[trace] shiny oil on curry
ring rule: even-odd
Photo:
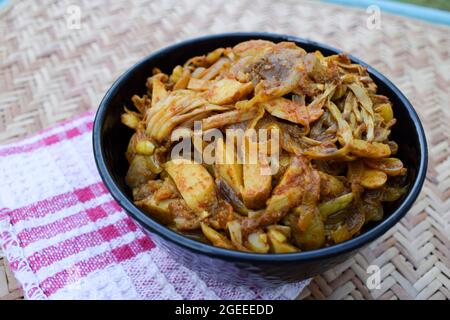
[[[389,139],[391,128],[396,122],[392,105],[387,97],[377,94],[377,87],[364,67],[353,63],[343,54],[324,57],[319,51],[309,54],[292,42],[273,43],[259,39],[240,43],[232,48],[219,48],[205,55],[191,58],[182,66],[176,66],[170,75],[154,69],[146,84],[149,92],[141,97],[133,96],[134,112],[126,108],[121,118],[124,124],[135,130],[125,155],[130,165],[126,178],[127,185],[132,189],[135,204],[158,221],[186,235],[222,248],[262,253],[285,253],[316,249],[345,241],[359,234],[366,223],[383,219],[383,203],[397,201],[405,192],[406,169],[396,156],[398,145]],[[202,130],[219,129],[226,133],[226,129],[235,126],[251,129],[278,129],[280,133],[279,171],[272,175],[262,175],[259,169],[263,164],[220,163],[209,165],[188,160],[174,162],[169,156],[174,143],[169,137],[176,128],[192,129],[194,121],[201,121]],[[220,139],[215,147],[225,149],[225,141]]]

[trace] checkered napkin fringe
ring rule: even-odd
[[[99,177],[93,157],[91,138],[93,122],[93,113],[87,113],[22,141],[0,147],[0,244],[14,274],[23,287],[25,297],[29,299],[294,299],[309,281],[272,288],[253,288],[221,283],[211,278],[204,278],[182,266],[157,247],[124,212],[109,194]]]

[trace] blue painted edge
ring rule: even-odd
[[[445,12],[447,11],[437,9],[424,7],[416,5],[391,1],[375,0],[321,0],[324,2],[332,3],[336,4],[367,8],[368,6],[373,5],[379,6],[382,11],[414,18],[419,19],[438,24],[450,25],[450,12]]]
[[[7,11],[9,9],[13,2],[13,0],[0,0],[0,14]]]

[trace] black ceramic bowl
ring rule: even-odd
[[[145,83],[153,67],[158,67],[169,74],[173,67],[184,62],[191,57],[204,54],[216,48],[233,46],[240,42],[252,39],[266,39],[274,42],[293,41],[309,52],[319,50],[325,55],[335,54],[340,51],[328,46],[291,36],[263,33],[234,33],[215,35],[184,41],[152,53],[125,72],[112,86],[103,98],[96,115],[93,133],[94,154],[101,177],[112,195],[131,217],[147,231],[156,243],[167,250],[178,261],[197,272],[211,275],[223,281],[239,284],[258,285],[277,284],[301,280],[323,272],[350,257],[359,249],[379,237],[396,224],[408,211],[417,197],[424,182],[427,165],[427,147],[423,128],[415,111],[403,94],[384,76],[369,66],[368,71],[378,86],[379,92],[389,98],[393,104],[395,115],[398,121],[393,130],[392,136],[399,146],[399,156],[408,169],[409,179],[409,189],[407,194],[399,201],[385,210],[385,217],[382,221],[368,225],[362,234],[344,243],[312,251],[284,254],[258,254],[227,250],[192,240],[163,226],[151,218],[133,204],[131,193],[124,180],[128,165],[124,155],[132,131],[121,124],[120,117],[124,105],[130,105],[130,100],[133,94],[142,94],[146,92]],[[368,65],[356,58],[350,57],[355,62],[366,66]]]

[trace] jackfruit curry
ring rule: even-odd
[[[360,234],[367,222],[383,220],[384,203],[398,200],[406,191],[406,169],[396,156],[398,145],[390,139],[391,128],[396,123],[393,107],[388,98],[377,93],[377,87],[364,66],[352,63],[345,54],[325,56],[319,51],[308,53],[293,42],[274,43],[262,40],[250,40],[229,48],[219,48],[205,55],[193,57],[167,74],[156,68],[146,82],[147,94],[132,97],[134,110],[125,108],[121,121],[134,130],[125,155],[129,163],[126,182],[132,191],[135,204],[154,219],[187,236],[222,248],[259,253],[288,253],[315,249],[343,242]],[[261,155],[255,163],[239,163],[227,150],[240,148],[224,138],[215,140],[216,153],[233,160],[208,164],[189,159],[171,159],[171,152],[177,142],[170,138],[174,131],[182,129],[186,138],[191,139],[195,122],[199,122],[204,133],[210,130],[220,130],[225,138],[229,128],[239,128],[245,131],[267,129],[269,133],[276,129],[279,133],[278,170],[264,175],[262,168],[267,165],[267,158]],[[265,144],[249,140],[245,143]]]

